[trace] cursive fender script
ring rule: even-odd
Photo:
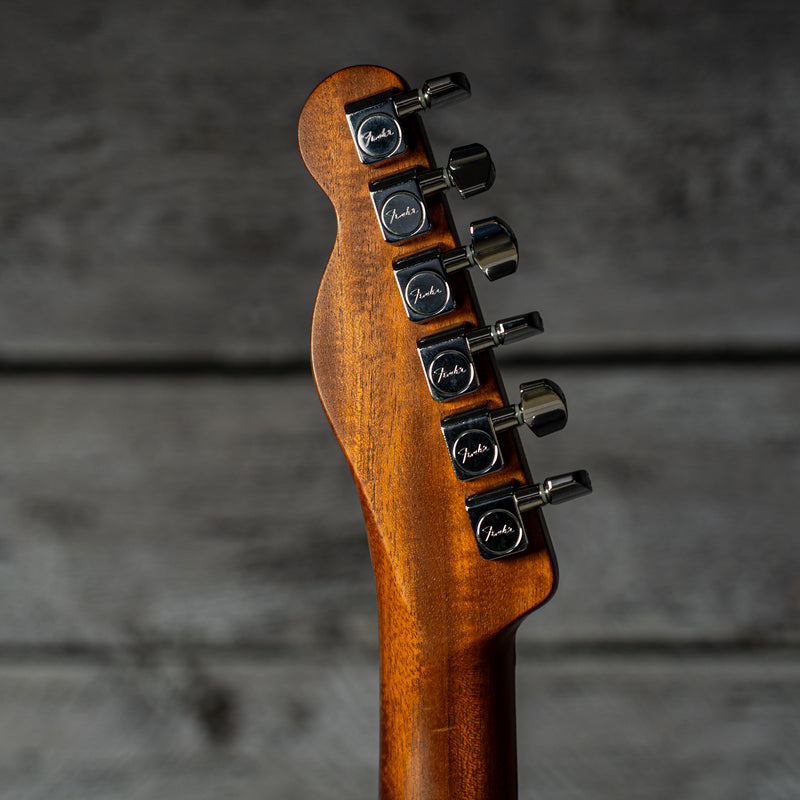
[[[462,464],[466,464],[469,460],[489,451],[489,446],[480,442],[475,449],[471,450],[466,446],[457,450],[457,454],[460,459]]]
[[[394,131],[384,127],[379,133],[375,133],[370,130],[363,134],[364,144],[368,145],[390,137],[394,137]]]
[[[422,299],[428,298],[437,295],[443,294],[442,290],[434,285],[432,285],[425,291],[418,288],[414,289],[411,293],[414,303],[416,304]]]
[[[453,377],[464,374],[468,371],[465,368],[457,364],[448,370],[444,367],[440,367],[434,370],[433,369],[434,380],[438,383],[447,378]]]
[[[496,530],[491,526],[484,528],[482,532],[486,541],[488,541],[499,536],[502,536],[516,532],[507,522],[501,528]]]
[[[415,207],[407,206],[404,211],[398,212],[395,208],[391,208],[387,216],[388,217],[386,225],[389,225],[397,220],[419,214],[419,210]]]

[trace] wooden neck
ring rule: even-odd
[[[455,610],[465,602],[453,592],[441,607],[430,597],[424,604],[430,613],[424,618],[414,612],[415,598],[410,599],[405,586],[395,580],[387,554],[374,535],[374,518],[364,509],[377,585],[380,652],[380,800],[517,800],[514,670],[517,619],[498,631],[488,631],[478,637],[465,636],[467,613],[460,617]]]
[[[475,367],[481,383],[477,390],[441,403],[431,398],[417,348],[419,338],[456,326],[474,329],[483,325],[468,275],[455,274],[449,278],[456,309],[421,325],[407,318],[393,274],[393,260],[432,248],[448,251],[458,247],[445,200],[438,195],[425,200],[431,232],[394,245],[381,237],[368,189],[370,182],[409,170],[430,170],[434,164],[420,123],[412,118],[402,121],[410,143],[408,152],[373,167],[359,163],[343,111],[348,103],[406,87],[397,75],[377,67],[354,67],[332,75],[316,88],[304,106],[298,133],[303,160],[337,211],[337,238],[319,286],[312,324],[311,345],[314,378],[323,407],[350,466],[364,512],[378,599],[381,658],[381,800],[513,800],[516,796],[513,667],[513,635],[520,620],[549,597],[555,588],[556,570],[544,521],[537,510],[524,512],[528,550],[507,559],[482,560],[466,509],[466,498],[502,485],[524,485],[532,482],[514,431],[502,433],[503,473],[461,482],[455,474],[441,428],[442,417],[478,407],[499,408],[508,405],[491,353],[481,353]]]
[[[418,643],[390,636],[381,647],[381,731],[380,800],[452,800],[457,797],[475,800],[515,800],[517,793],[514,699],[514,635],[509,633],[461,651],[427,653]]]

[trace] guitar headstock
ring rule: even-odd
[[[493,281],[517,269],[516,238],[504,221],[492,218],[472,223],[470,245],[460,246],[443,192],[467,196],[491,187],[495,171],[485,147],[475,144],[455,148],[444,168],[436,169],[417,112],[469,94],[467,79],[460,74],[429,80],[420,91],[411,91],[396,74],[381,68],[360,66],[338,71],[317,87],[302,109],[298,136],[303,161],[336,209],[337,236],[318,291],[311,330],[312,367],[320,399],[352,471],[365,515],[382,619],[388,605],[404,609],[419,638],[435,647],[440,640],[459,647],[506,630],[550,596],[556,585],[556,567],[540,506],[589,492],[590,484],[585,471],[534,483],[524,460],[516,429],[519,424],[539,435],[560,429],[566,421],[566,402],[557,385],[543,379],[524,384],[514,404],[506,399],[490,349],[541,332],[543,323],[535,311],[484,325],[468,273],[472,266]]]

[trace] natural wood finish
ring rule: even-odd
[[[465,497],[512,480],[527,482],[527,471],[518,454],[515,435],[504,436],[505,471],[466,483],[456,481],[440,434],[439,419],[461,409],[487,403],[494,408],[505,403],[491,358],[482,353],[476,359],[482,385],[480,391],[448,403],[436,403],[429,395],[414,343],[424,335],[459,323],[480,324],[468,277],[453,280],[459,310],[426,325],[416,325],[406,319],[391,271],[391,259],[435,245],[449,249],[457,245],[444,199],[428,200],[432,231],[401,246],[388,245],[381,237],[367,190],[369,181],[416,166],[431,168],[432,160],[420,126],[414,118],[403,123],[413,142],[407,154],[373,168],[359,163],[344,116],[345,103],[405,84],[394,74],[376,67],[357,67],[335,73],[313,92],[300,115],[299,144],[305,164],[335,207],[338,223],[337,238],[319,289],[313,317],[311,346],[314,374],[320,398],[355,478],[366,522],[378,598],[381,664],[381,797],[385,800],[509,800],[516,796],[513,690],[513,631],[521,618],[548,598],[555,586],[555,569],[541,515],[527,514],[526,525],[532,545],[523,556],[492,562],[481,561],[464,508]]]

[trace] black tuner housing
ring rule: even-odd
[[[434,248],[393,261],[394,274],[407,316],[412,322],[423,322],[456,309],[455,304],[440,250]]]
[[[539,312],[529,312],[500,320],[492,325],[470,329],[465,325],[449,328],[418,340],[417,346],[431,395],[436,401],[443,401],[475,391],[480,386],[472,355],[483,350],[518,341],[543,332],[543,326]]]
[[[407,150],[407,144],[401,124],[392,101],[393,92],[387,91],[369,98],[349,104],[344,108],[348,124],[360,161],[365,164],[373,164],[401,154]]]
[[[514,496],[514,485],[508,484],[496,489],[469,497],[465,501],[466,510],[472,526],[480,556],[485,560],[493,560],[524,551],[529,545],[521,514]]]
[[[558,504],[590,494],[592,487],[588,472],[584,470],[548,477],[539,484],[519,485],[507,484],[492,490],[467,497],[465,501],[465,507],[473,529],[480,556],[487,561],[514,554],[527,548],[528,542],[522,518],[523,513],[547,504]]]
[[[434,400],[441,402],[475,391],[479,386],[479,381],[466,335],[466,327],[462,325],[424,338],[418,341],[417,346],[431,395]]]
[[[520,400],[517,404],[491,409],[486,406],[471,409],[443,418],[440,425],[457,479],[464,481],[499,470],[504,466],[498,439],[498,433],[519,426],[527,426],[536,436],[541,437],[562,429],[567,421],[567,411],[566,400],[559,386],[548,379],[539,379],[520,384]],[[563,496],[565,489],[560,487],[555,496]],[[548,502],[555,502],[551,496]]]
[[[496,433],[491,421],[488,406],[481,406],[442,419],[440,425],[456,477],[459,481],[467,481],[500,470],[504,464]]]
[[[437,247],[394,260],[393,265],[394,274],[407,316],[413,322],[424,322],[454,310],[456,304],[448,278],[452,273],[475,266],[491,281],[510,275],[517,269],[518,253],[516,238],[508,225],[497,217],[491,217],[470,223],[471,243],[442,253]]]
[[[422,191],[417,180],[419,171],[415,169],[370,183],[369,190],[383,237],[388,243],[398,243],[415,236],[427,233],[430,229],[427,209]]]
[[[402,92],[388,91],[349,104],[344,108],[348,124],[360,161],[365,164],[375,164],[401,154],[407,150],[408,144],[400,121],[402,117],[434,107],[439,107],[470,96],[470,83],[463,73],[458,72],[426,80],[421,89]]]
[[[454,187],[464,199],[489,189],[494,182],[495,170],[489,151],[482,145],[475,143],[452,149],[445,168],[424,171],[416,168],[369,183],[369,191],[383,237],[387,242],[397,243],[429,231],[430,227],[425,201],[428,196]]]

